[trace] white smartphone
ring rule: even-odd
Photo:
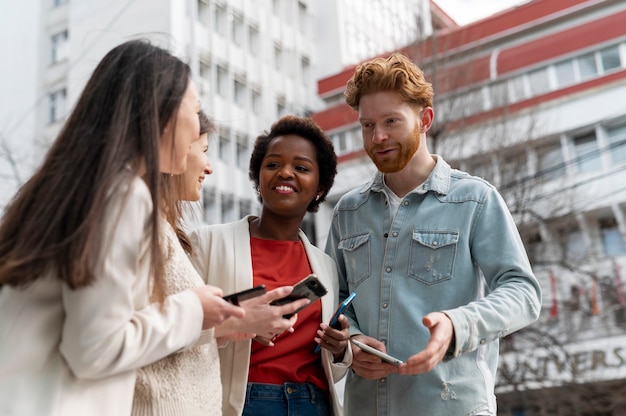
[[[402,360],[396,358],[382,352],[368,345],[362,343],[354,339],[349,340],[355,345],[364,351],[377,356],[381,358],[385,362],[398,366],[404,363]]]

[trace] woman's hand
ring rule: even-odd
[[[350,327],[348,319],[342,314],[341,314],[338,319],[342,329],[336,329],[324,323],[320,323],[320,328],[317,332],[317,336],[314,341],[319,344],[323,348],[328,350],[333,354],[335,363],[336,362],[342,361],[349,341],[349,327]]]
[[[267,340],[268,345],[273,345],[270,340],[286,331],[293,332],[293,326],[297,320],[297,315],[292,316],[290,319],[285,319],[284,315],[293,313],[301,307],[309,303],[309,299],[302,299],[280,306],[274,306],[269,303],[282,298],[290,294],[293,289],[293,286],[284,286],[270,291],[263,295],[241,302],[240,305],[245,311],[245,318],[232,318],[226,321],[216,329],[216,336],[225,340],[232,340],[253,338],[257,336]]]
[[[202,305],[204,316],[202,328],[203,330],[215,327],[231,317],[240,319],[245,317],[245,310],[242,308],[224,300],[222,297],[223,294],[221,289],[210,285],[205,285],[193,289],[194,292],[198,297]]]

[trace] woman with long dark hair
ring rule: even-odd
[[[121,415],[130,413],[136,370],[195,343],[203,330],[215,326],[231,315],[243,317],[244,311],[224,301],[220,289],[205,285],[166,297],[163,266],[164,257],[160,243],[161,174],[180,174],[185,171],[190,143],[199,136],[199,98],[188,66],[165,50],[143,41],[134,40],[124,43],[110,51],[98,65],[86,85],[74,109],[40,167],[9,204],[0,223],[0,415]]]

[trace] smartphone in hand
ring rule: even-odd
[[[338,321],[339,317],[356,296],[356,292],[352,292],[343,302],[339,304],[330,321],[329,322],[329,326],[337,330],[341,330],[341,326]],[[321,350],[321,345],[317,344],[314,350],[315,354]]]
[[[223,299],[235,305],[239,305],[240,302],[258,296],[262,295],[266,293],[266,289],[265,285],[258,285],[258,286],[242,291],[231,294],[223,297]]]
[[[274,306],[287,304],[299,299],[306,298],[310,299],[310,303],[289,314],[285,315],[285,319],[290,319],[293,315],[323,296],[327,293],[327,290],[315,274],[311,274],[303,279],[295,285],[293,291],[285,297],[272,302],[269,304]]]
[[[398,366],[404,363],[402,360],[396,358],[382,352],[378,350],[355,339],[349,340],[355,345],[361,349],[366,352],[377,356],[381,358],[385,362]]]

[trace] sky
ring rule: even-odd
[[[500,11],[520,4],[526,3],[530,0],[434,0],[440,7],[459,24],[466,24],[484,18]]]

